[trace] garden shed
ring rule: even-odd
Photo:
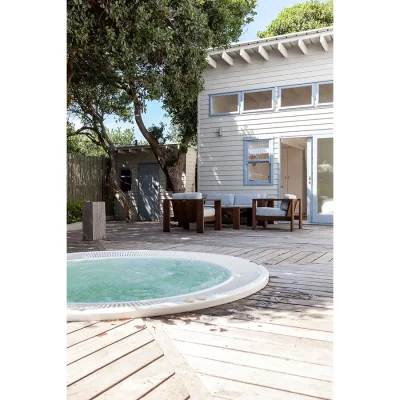
[[[145,146],[135,146],[119,147],[117,157],[119,179],[122,190],[127,193],[134,207],[136,220],[143,221],[158,221],[162,219],[162,202],[164,198],[170,198],[173,193],[167,182],[166,176],[159,165],[154,154],[149,145]],[[196,186],[195,178],[196,172],[197,151],[196,147],[189,147],[186,155],[185,166],[182,178],[187,192],[196,191]],[[120,220],[125,220],[125,213],[122,207],[116,199],[114,199],[114,211],[115,219]],[[167,144],[168,147],[178,149],[179,144]]]

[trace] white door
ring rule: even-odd
[[[333,136],[313,136],[312,163],[312,222],[317,223],[333,224],[334,205],[333,182],[333,171],[334,167],[333,154]]]

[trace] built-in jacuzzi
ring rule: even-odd
[[[268,283],[269,275],[266,268],[247,260],[231,256],[204,253],[188,252],[134,250],[114,251],[71,253],[67,255],[67,321],[101,320],[145,317],[177,313],[201,309],[231,302],[250,295],[260,290]]]

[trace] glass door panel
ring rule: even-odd
[[[333,137],[313,137],[313,203],[312,222],[321,223],[333,223],[334,205],[333,180],[334,161],[333,158]]]

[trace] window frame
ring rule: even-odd
[[[276,104],[275,93],[275,87],[269,87],[267,88],[258,89],[252,90],[246,90],[241,92],[242,101],[241,102],[241,114],[248,114],[262,112],[274,111],[275,109]],[[251,110],[244,110],[244,95],[247,93],[262,92],[264,91],[271,91],[272,93],[272,107],[270,108]]]
[[[315,107],[316,103],[315,102],[315,83],[308,83],[304,84],[288,85],[282,86],[278,86],[278,110],[296,109],[301,108],[306,108]],[[282,89],[287,89],[300,87],[304,87],[307,86],[311,86],[311,104],[292,106],[282,106]]]
[[[316,87],[316,91],[315,106],[318,107],[332,106],[334,103],[334,101],[327,103],[319,103],[319,85],[324,84],[334,84],[333,80],[329,81],[325,81],[317,82],[315,83]]]
[[[273,165],[274,157],[273,153],[274,145],[274,138],[243,138],[243,170],[244,174],[243,179],[243,184],[245,185],[258,186],[262,186],[266,185],[270,186],[274,185],[273,178]],[[269,159],[255,161],[253,160],[249,161],[248,152],[248,143],[251,141],[269,141]],[[248,163],[269,163],[270,167],[270,180],[250,181],[248,178]]]
[[[121,191],[125,192],[124,193],[133,191],[132,190],[132,186],[133,176],[132,169],[130,168],[119,168],[119,178],[120,184],[119,184]],[[130,175],[131,181],[130,186],[130,190],[125,191],[123,190],[122,189],[122,183],[127,184],[127,183],[122,181],[122,171],[130,171]]]
[[[210,94],[209,97],[209,116],[233,115],[240,114],[241,108],[241,101],[242,96],[240,91],[233,91],[235,92],[230,92],[214,94]],[[212,113],[212,101],[214,97],[219,97],[224,96],[233,95],[236,94],[238,99],[237,106],[237,111],[224,113]]]

